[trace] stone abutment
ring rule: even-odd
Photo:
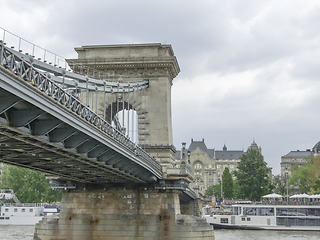
[[[212,226],[209,226],[204,219],[189,215],[181,214],[180,208],[179,191],[175,190],[163,190],[135,189],[86,190],[75,190],[63,193],[60,215],[45,216],[35,227],[34,239],[39,240],[148,240],[152,239],[163,240],[178,240],[182,239],[207,240],[214,240],[214,234]]]

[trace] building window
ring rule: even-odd
[[[9,209],[7,208],[6,207],[5,212],[9,212]]]
[[[218,172],[218,177],[220,177],[220,172]]]
[[[33,212],[33,209],[29,209],[29,212]]]
[[[22,212],[25,212],[25,209],[23,207]]]
[[[14,212],[18,212],[18,209],[16,208],[15,207]]]
[[[200,163],[196,163],[194,166],[195,169],[201,169],[202,167]]]
[[[212,172],[209,172],[209,175],[212,175]]]

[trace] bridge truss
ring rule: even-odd
[[[117,105],[120,98],[124,99],[124,94],[142,90],[148,88],[148,79],[130,79],[130,82],[114,81],[117,76],[111,76],[113,81],[106,81],[110,76],[106,73],[80,65],[69,68],[70,63],[63,58],[43,49],[43,61],[39,58],[35,58],[35,49],[39,47],[29,42],[32,47],[32,54],[22,53],[21,47],[22,39],[0,27],[4,32],[2,42],[0,39],[0,161],[6,163],[44,172],[52,177],[52,188],[77,188],[76,184],[84,185],[89,184],[93,185],[139,183],[152,183],[150,188],[181,190],[180,199],[187,202],[197,198],[195,193],[184,180],[164,180],[161,165],[138,145],[130,140],[123,130],[124,121],[120,123],[115,114],[121,109],[129,109],[129,100],[127,106],[118,106],[113,110],[106,112],[106,94],[116,94]],[[89,92],[104,92],[103,114],[98,115],[97,103],[95,111],[88,107],[89,99]],[[18,52],[12,47],[7,47],[4,41],[5,33],[10,33],[19,39]],[[82,103],[74,93],[86,92],[86,104]],[[52,60],[48,60],[48,53],[54,54]],[[74,73],[72,69],[77,69],[78,73]]]
[[[136,144],[131,141],[120,131],[77,99],[67,88],[71,86],[82,89],[109,92],[119,92],[139,90],[148,87],[148,81],[144,80],[133,83],[117,83],[104,81],[69,71],[46,63],[8,47],[1,40],[0,47],[0,153],[1,161],[12,164],[42,171],[56,176],[62,180],[86,183],[101,184],[109,182],[151,182],[162,178],[162,172],[160,164]]]

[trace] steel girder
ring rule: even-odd
[[[0,149],[0,161],[38,170],[58,176],[62,179],[66,179],[85,183],[122,182],[149,182],[162,178],[161,166],[145,152],[98,116],[93,113],[88,116],[86,106],[79,102],[39,71],[7,49],[2,48],[2,65],[8,64],[8,54],[16,63],[7,69],[0,66]]]

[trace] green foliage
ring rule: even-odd
[[[292,185],[297,185],[300,193],[319,194],[320,192],[320,156],[315,156],[317,157],[312,157],[306,160],[308,160],[308,161],[306,165],[299,167],[298,165],[294,165],[292,168],[292,175],[289,180],[289,184]]]
[[[225,168],[225,169],[222,176],[223,190],[225,199],[226,198],[233,198],[234,194],[234,182],[231,173],[230,174],[229,168]]]
[[[239,197],[243,199],[260,200],[262,196],[268,193],[271,189],[271,182],[268,175],[269,171],[267,164],[259,151],[255,149],[249,149],[247,153],[242,155],[239,160],[241,160],[238,165],[238,171],[233,172],[237,178],[239,191]]]
[[[277,175],[273,177],[273,185],[275,189],[275,190],[271,192],[273,192],[284,196],[287,195],[287,183],[288,179],[281,176],[281,175]]]
[[[1,182],[0,187],[2,189],[12,189],[20,201],[21,202],[25,203],[56,202],[61,201],[62,192],[56,191],[50,189],[49,180],[46,179],[44,173],[39,172],[32,170],[18,167],[10,165],[7,165],[2,169],[3,171],[0,177]]]
[[[299,167],[296,164],[294,168],[293,167],[293,171],[292,175],[289,180],[289,185],[291,185],[295,184],[298,186],[300,194],[301,193],[306,193],[310,191],[310,186],[309,173],[310,169],[311,171],[312,165],[311,163],[307,163],[306,165]]]
[[[213,187],[215,186],[211,186],[207,188],[205,192],[205,196],[213,196]]]
[[[239,182],[236,178],[234,181],[234,198],[237,199],[243,199],[243,196],[241,194],[239,184]]]
[[[213,196],[220,197],[221,195],[221,185],[219,182],[219,184],[211,186],[206,189],[205,194],[207,196]]]

